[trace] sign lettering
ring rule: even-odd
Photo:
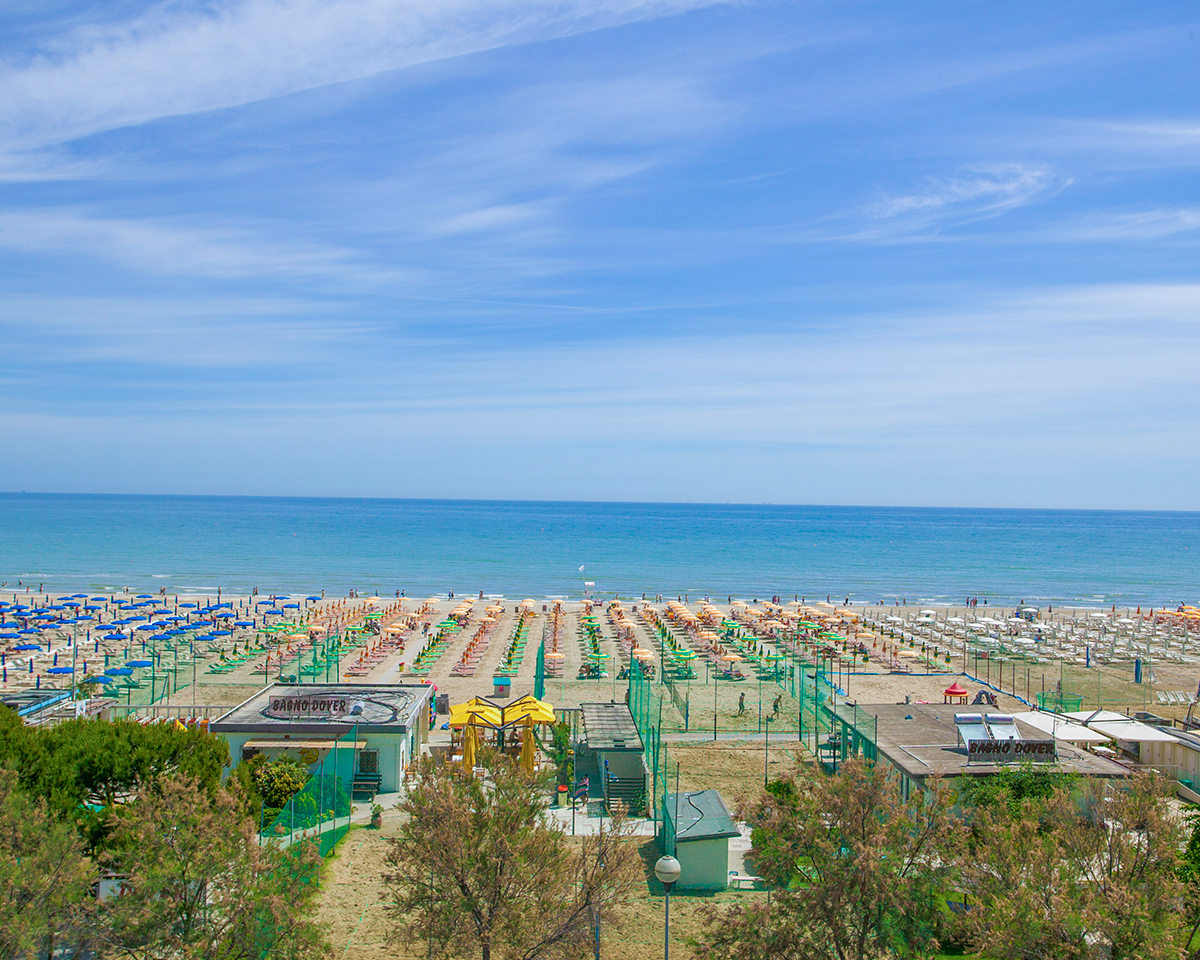
[[[345,716],[351,708],[346,697],[278,697],[271,699],[268,709],[269,715],[280,718],[313,717],[323,718]]]
[[[1036,762],[1054,761],[1056,757],[1055,740],[971,740],[968,745],[968,762],[1008,763],[1029,760]]]

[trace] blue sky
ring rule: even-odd
[[[0,490],[1200,509],[1200,21],[1193,4],[715,3],[686,0],[238,0],[164,3],[1,0],[0,14]]]

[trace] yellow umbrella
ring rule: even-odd
[[[527,695],[502,708],[503,723],[506,727],[518,722],[554,724],[556,720],[553,706],[547,702],[539,700],[531,695]]]
[[[469,770],[474,769],[477,749],[475,726],[469,725],[465,729],[462,765],[465,770]]]
[[[535,771],[536,755],[532,727],[528,726],[522,732],[522,748],[519,760],[520,767],[528,773],[532,775]]]
[[[499,729],[503,724],[503,717],[500,709],[492,705],[473,700],[463,704],[452,705],[449,721],[450,727],[455,728],[467,726],[485,726]]]

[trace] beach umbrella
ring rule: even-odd
[[[104,670],[105,674],[109,676],[120,676],[127,677],[132,676],[132,670],[127,667],[114,667]]]
[[[55,666],[48,669],[46,673],[53,674],[71,674],[74,672],[74,668],[69,666]]]
[[[121,641],[126,639],[124,635],[120,633],[115,632],[104,636],[101,639],[108,641]]]
[[[126,667],[135,668],[144,668],[153,666],[153,662],[148,659],[139,659],[137,660],[130,661],[125,664]]]
[[[534,743],[533,731],[531,726],[526,726],[522,732],[522,747],[519,762],[520,767],[528,774],[534,774],[536,767],[536,751]]]
[[[89,677],[81,681],[82,683],[99,684],[108,684],[114,682],[110,676],[100,675]]]
[[[25,644],[20,644],[13,648],[16,652],[39,651],[41,650],[40,645],[27,643]]]
[[[473,769],[476,757],[477,747],[475,727],[469,724],[465,729],[463,755],[462,763],[464,769],[469,770]]]

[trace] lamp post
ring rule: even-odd
[[[664,960],[669,960],[669,909],[671,888],[681,875],[681,866],[676,858],[665,854],[656,861],[654,869],[656,877],[663,884],[665,892],[664,933]]]

